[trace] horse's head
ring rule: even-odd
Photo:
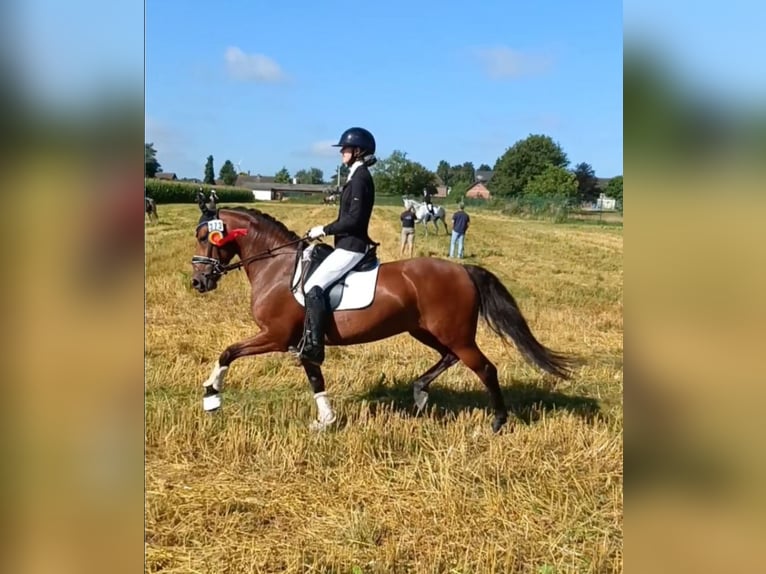
[[[193,271],[191,284],[193,288],[202,293],[216,289],[218,280],[227,272],[226,267],[235,255],[239,255],[239,246],[235,239],[240,236],[246,235],[248,230],[247,226],[240,228],[234,226],[234,222],[220,213],[203,214],[196,228],[196,235],[197,245],[195,254],[192,258]]]

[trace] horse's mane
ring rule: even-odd
[[[265,222],[283,234],[287,235],[290,240],[300,240],[301,237],[285,226],[285,224],[275,218],[271,215],[256,209],[238,206],[236,207],[230,207],[220,208],[241,213],[247,216],[251,219],[257,222]]]

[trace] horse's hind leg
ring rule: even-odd
[[[454,349],[456,355],[467,367],[474,371],[486,387],[490,397],[490,403],[495,415],[492,424],[492,428],[494,432],[498,432],[507,421],[508,415],[497,377],[497,369],[486,357],[479,349],[473,341],[468,345]]]
[[[415,404],[418,414],[424,409],[428,400],[428,388],[432,381],[442,373],[456,363],[458,359],[447,347],[443,345],[430,333],[426,331],[409,332],[413,337],[422,343],[434,349],[442,355],[441,359],[413,382],[413,391]]]

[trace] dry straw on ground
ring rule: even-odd
[[[507,348],[487,329],[480,328],[478,343],[497,367],[507,401],[519,417],[501,436],[491,436],[486,394],[478,378],[459,364],[433,383],[430,411],[422,417],[413,417],[410,381],[436,361],[435,353],[405,335],[370,345],[329,349],[325,370],[328,389],[340,418],[337,430],[317,435],[306,430],[315,408],[303,371],[290,356],[273,355],[236,361],[229,372],[223,411],[210,417],[201,411],[201,384],[224,347],[253,333],[247,280],[238,272],[225,277],[216,292],[200,295],[189,288],[194,227],[198,214],[195,206],[159,206],[160,223],[146,227],[146,571],[174,573],[327,572],[362,573],[622,572],[622,227],[523,221],[474,211],[466,242],[467,261],[485,266],[499,276],[517,299],[537,338],[554,349],[577,354],[583,361],[572,381],[561,385],[524,363],[514,348]],[[268,204],[262,207],[298,233],[334,217],[335,207]],[[377,207],[370,234],[379,241],[382,261],[398,257],[398,207]],[[415,254],[445,257],[449,238],[418,233]]]

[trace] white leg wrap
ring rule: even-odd
[[[207,387],[212,386],[215,390],[220,392],[222,388],[226,372],[229,366],[221,367],[217,361],[208,379],[203,383],[203,387]]]
[[[203,397],[203,411],[208,412],[215,411],[221,407],[221,397],[220,393],[216,393],[216,394]]]
[[[206,389],[206,393],[203,397],[203,410],[207,412],[215,411],[221,407],[222,402],[220,392],[223,386],[225,376],[228,366],[222,368],[217,361],[209,378],[203,383],[203,387]],[[215,393],[210,394],[208,390],[211,386]]]
[[[330,405],[326,392],[321,392],[314,395],[317,404],[318,414],[317,420],[312,422],[311,427],[312,430],[319,431],[323,430],[335,422],[336,418],[334,413]]]

